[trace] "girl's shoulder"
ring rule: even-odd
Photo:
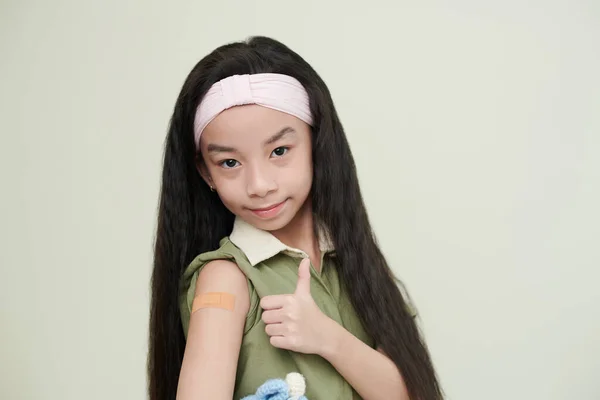
[[[219,248],[199,254],[193,259],[183,272],[182,279],[185,280],[200,270],[211,261],[218,260],[229,260],[234,262],[241,267],[247,262],[246,258],[243,252],[232,243],[228,237],[225,237],[219,241]]]
[[[201,271],[212,261],[226,260],[236,264],[240,271],[245,275],[249,264],[245,254],[230,241],[228,236],[220,240],[218,249],[205,252],[198,255],[191,261],[185,269],[181,277],[179,285],[179,307],[185,335],[187,336],[187,331],[191,314],[191,310],[196,290],[197,281]],[[256,291],[250,281],[247,279],[250,298],[250,311],[247,318],[251,319],[253,313],[259,304],[259,300]],[[248,326],[251,321],[247,321]]]

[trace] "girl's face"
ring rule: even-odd
[[[218,115],[205,129],[202,134],[200,144],[203,161],[199,166],[199,170],[204,180],[216,190],[225,206],[233,213],[249,223],[260,229],[272,231],[285,227],[294,217],[305,203],[309,195],[313,178],[311,131],[309,125],[297,118],[288,114],[257,105],[246,105],[231,108]]]

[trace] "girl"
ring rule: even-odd
[[[326,84],[305,60],[281,43],[267,37],[253,37],[247,41],[219,47],[199,62],[187,77],[176,103],[166,141],[154,263],[150,323],[149,384],[150,400],[237,399],[249,394],[268,379],[285,377],[291,371],[305,375],[308,400],[337,399],[442,399],[442,393],[428,352],[414,320],[415,313],[403,294],[377,244],[364,205],[350,148]]]

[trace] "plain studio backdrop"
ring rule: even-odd
[[[365,199],[377,237],[395,272],[404,281],[420,312],[420,323],[449,400],[559,399],[600,400],[600,209],[600,4],[596,1],[386,1],[211,1],[5,1],[0,1],[0,106],[2,197],[0,272],[0,399],[145,399],[150,276],[163,146],[168,121],[184,78],[198,60],[219,45],[258,34],[280,39],[310,62],[330,87],[354,154]]]

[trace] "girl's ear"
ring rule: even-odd
[[[207,167],[200,155],[198,155],[195,162],[197,171],[210,188],[213,189],[214,185],[211,177]]]

